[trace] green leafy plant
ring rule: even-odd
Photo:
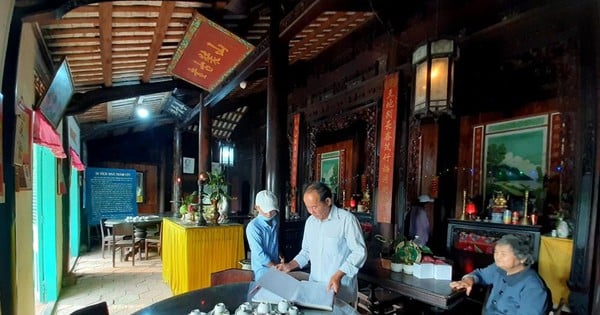
[[[407,240],[399,243],[395,248],[394,253],[391,258],[392,262],[397,263],[401,263],[411,265],[417,262],[420,262],[422,252],[420,246],[412,241]]]
[[[206,184],[207,188],[205,194],[204,192],[203,198],[207,198],[211,201],[219,201],[223,198],[231,199],[231,198],[226,191],[228,183],[226,182],[224,174],[220,171],[214,171],[209,173],[208,174],[208,179]]]
[[[413,264],[421,261],[422,255],[433,255],[433,254],[430,248],[424,245],[420,245],[412,240],[410,240],[400,234],[394,239],[388,239],[378,234],[374,238],[382,243],[382,251],[381,256],[385,258],[388,257],[392,263]]]

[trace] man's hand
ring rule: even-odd
[[[329,290],[333,290],[333,292],[337,294],[338,293],[341,286],[341,280],[345,274],[344,272],[338,270],[330,279],[329,284],[328,282],[327,289]]]
[[[470,293],[474,284],[474,280],[472,277],[468,276],[467,277],[463,277],[463,279],[459,281],[454,281],[450,283],[450,287],[453,289],[466,289],[466,292],[467,296],[471,294]]]
[[[279,270],[283,272],[287,273],[296,269],[300,266],[299,265],[295,260],[293,260],[288,263],[281,263],[276,265],[275,267]]]

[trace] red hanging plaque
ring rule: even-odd
[[[180,78],[208,91],[212,91],[255,47],[200,14],[196,13],[190,24],[186,33],[175,53],[167,71]]]

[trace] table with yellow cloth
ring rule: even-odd
[[[570,293],[567,286],[567,282],[570,275],[573,246],[573,241],[570,239],[545,236],[542,236],[539,254],[539,274],[545,281],[552,293],[552,300],[554,305],[557,306],[562,298],[566,304]]]
[[[163,218],[162,238],[163,280],[168,283],[174,295],[208,287],[210,286],[210,275],[214,272],[226,269],[239,267],[238,262],[245,256],[244,247],[243,224],[232,224],[213,226],[198,226],[183,223],[179,219]]]

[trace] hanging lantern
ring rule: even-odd
[[[414,50],[412,63],[415,71],[413,102],[413,115],[419,117],[430,116],[428,115],[438,116],[442,114],[452,114],[453,97],[454,67],[454,61],[457,51],[454,41],[449,39],[443,39],[435,41],[430,41]]]
[[[230,167],[234,165],[234,148],[235,148],[234,144],[228,141],[222,141],[224,142],[219,142],[219,161],[221,165],[226,167]]]

